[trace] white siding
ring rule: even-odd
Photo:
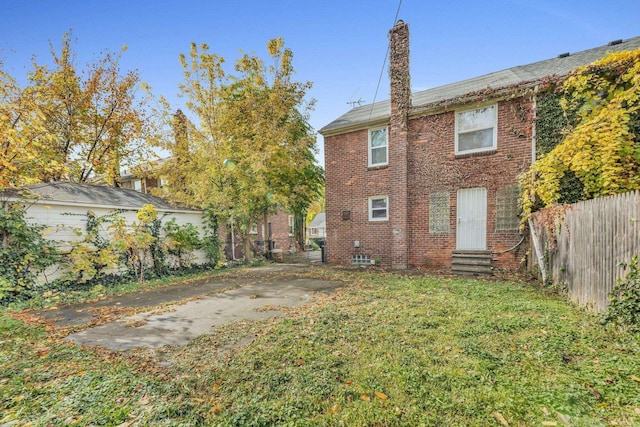
[[[68,242],[81,240],[86,232],[87,212],[92,211],[98,217],[112,214],[116,212],[115,208],[95,206],[67,205],[52,203],[37,202],[31,205],[27,204],[27,220],[32,223],[40,224],[46,227],[45,238],[58,242],[60,251],[67,251],[71,248]],[[178,225],[184,225],[190,223],[197,227],[201,238],[204,238],[204,224],[201,211],[173,211],[157,209],[163,225],[175,218]],[[58,266],[52,266],[41,279],[50,281],[64,274]],[[137,220],[136,215],[136,210],[124,210],[120,212],[129,224]],[[194,255],[193,261],[197,264],[205,263],[207,259],[204,251],[198,250]],[[108,224],[103,224],[103,236],[107,237],[108,229]],[[76,232],[76,230],[81,232],[80,237]]]

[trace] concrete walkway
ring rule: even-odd
[[[202,334],[208,333],[212,328],[244,319],[264,319],[281,315],[280,307],[295,307],[309,303],[319,294],[328,294],[346,283],[296,277],[295,273],[303,272],[312,267],[302,264],[294,265],[274,264],[245,270],[237,277],[228,276],[182,285],[175,285],[113,297],[94,303],[62,307],[54,311],[38,313],[53,323],[60,326],[87,324],[93,319],[91,307],[150,307],[196,297],[204,297],[171,307],[160,314],[150,312],[142,313],[69,335],[65,339],[80,345],[97,345],[112,350],[127,350],[140,347],[156,348],[168,344],[181,345]],[[218,291],[231,287],[235,288],[222,292]]]

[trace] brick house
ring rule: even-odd
[[[536,88],[542,81],[566,75],[575,68],[601,58],[608,52],[640,48],[640,37],[572,54],[504,70],[412,94],[410,88],[409,59],[409,31],[406,23],[399,21],[390,31],[390,100],[354,108],[321,129],[325,145],[326,209],[327,236],[326,255],[329,263],[376,263],[397,269],[417,266],[475,273],[490,273],[493,268],[517,269],[524,254],[523,236],[519,228],[518,177],[528,169],[536,154],[535,136]]]

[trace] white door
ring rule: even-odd
[[[486,250],[486,217],[487,207],[486,188],[472,188],[470,189],[460,189],[457,193],[457,243],[456,245],[459,250]]]

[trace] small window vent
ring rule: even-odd
[[[558,58],[562,58],[569,57],[570,55],[570,53],[569,52],[565,52],[565,53],[560,54],[559,53]]]
[[[355,265],[371,265],[375,263],[372,260],[370,255],[354,254],[351,258],[351,263]]]
[[[616,40],[610,41],[608,44],[608,46],[612,46],[617,45],[622,43],[623,41],[622,39],[618,39]]]

